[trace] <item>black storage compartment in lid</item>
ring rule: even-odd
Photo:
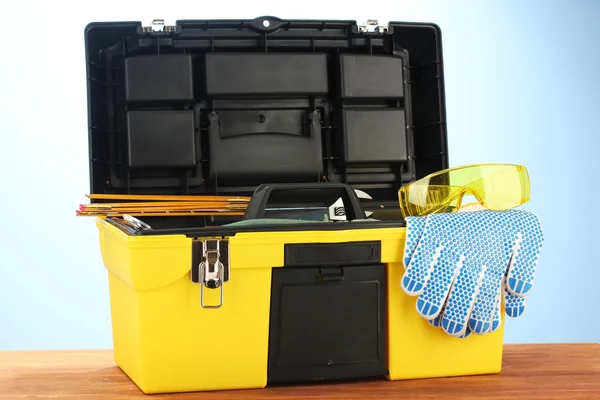
[[[196,145],[197,139],[193,111],[176,110],[174,111],[132,111],[127,113],[127,127],[129,155],[128,160],[130,168],[157,167],[194,167],[197,159]]]
[[[136,56],[125,58],[124,64],[125,72],[125,96],[128,101],[165,101],[172,100],[191,101],[194,97],[194,78],[191,54],[170,54],[160,55],[152,55]]]
[[[210,123],[208,135],[211,161],[211,182],[220,185],[258,185],[262,183],[291,182],[317,182],[323,172],[322,141],[319,111],[303,109],[261,108],[246,110],[217,109],[209,114],[208,119]]]
[[[405,114],[401,109],[382,110],[376,109],[343,109],[341,126],[344,133],[343,148],[343,160],[348,163],[380,163],[384,162],[395,163],[408,161],[408,156]]]
[[[138,22],[92,23],[85,30],[88,87],[91,193],[226,194],[250,195],[258,185],[271,182],[342,182],[367,192],[377,204],[397,205],[397,189],[406,183],[447,166],[444,96],[440,33],[435,25],[391,22],[385,31],[368,32],[360,30],[355,21],[281,20],[270,16],[249,20],[185,20],[160,30],[144,27]]]
[[[341,94],[343,98],[404,98],[405,86],[404,71],[406,67],[406,60],[398,56],[365,55],[343,54],[340,57],[340,66]]]
[[[327,58],[325,53],[306,54],[302,53],[258,53],[254,54],[242,53],[208,53],[206,58],[207,95],[225,95],[229,94],[240,95],[279,94],[283,95],[314,94],[326,94],[328,90]]]

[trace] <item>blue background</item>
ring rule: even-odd
[[[292,8],[283,2],[246,2],[242,3],[183,1],[115,1],[66,3],[56,0],[52,2],[18,1],[2,6],[3,39],[0,68],[0,226],[0,349],[110,348],[112,344],[107,278],[98,248],[97,232],[93,219],[76,219],[74,211],[88,193],[86,91],[83,31],[89,21],[213,18],[252,18],[266,14],[288,18],[350,19],[363,21],[369,18],[438,23],[443,33],[450,159],[452,166],[478,162],[522,163],[530,169],[533,199],[525,208],[539,214],[544,226],[546,240],[538,270],[536,286],[528,301],[528,310],[520,319],[507,321],[506,343],[600,341],[600,323],[595,306],[600,305],[600,269],[598,265],[598,171],[600,104],[600,1],[375,1],[337,6],[332,2],[303,0]]]

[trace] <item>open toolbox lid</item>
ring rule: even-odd
[[[432,24],[390,22],[385,28],[372,21],[361,27],[355,21],[285,20],[269,16],[248,20],[182,20],[169,27],[156,19],[150,27],[138,22],[101,22],[88,24],[85,31],[88,90],[88,108],[91,193],[218,195],[251,195],[260,184],[333,182],[344,183],[368,193],[376,204],[397,207],[399,189],[402,185],[448,166],[441,36],[439,28]]]

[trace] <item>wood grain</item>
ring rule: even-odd
[[[234,399],[392,399],[396,398],[409,399],[545,399],[600,399],[600,344],[532,345],[505,345],[503,371],[497,375],[390,382],[384,379],[328,384],[271,387],[264,389],[145,396],[114,363],[111,350],[81,351],[10,351],[0,352],[0,399],[36,399],[93,400],[118,399],[122,400],[141,399],[151,400]]]

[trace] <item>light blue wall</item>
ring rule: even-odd
[[[537,283],[523,318],[507,322],[506,342],[547,342],[600,341],[600,323],[595,306],[600,304],[600,283],[598,219],[598,165],[600,112],[600,1],[379,1],[350,3],[338,10],[333,2],[303,1],[292,9],[283,2],[262,5],[249,1],[234,7],[223,2],[176,1],[106,1],[99,3],[79,2],[69,5],[58,0],[50,3],[26,1],[12,2],[10,11],[3,5],[3,41],[0,68],[0,212],[0,349],[111,348],[111,335],[107,280],[99,254],[96,229],[92,219],[76,219],[73,212],[88,190],[86,98],[83,29],[92,20],[150,20],[154,18],[249,18],[267,14],[290,18],[378,19],[436,22],[443,30],[450,154],[452,165],[489,161],[525,164],[530,168],[533,190],[528,209],[541,215],[547,241],[540,262]]]

